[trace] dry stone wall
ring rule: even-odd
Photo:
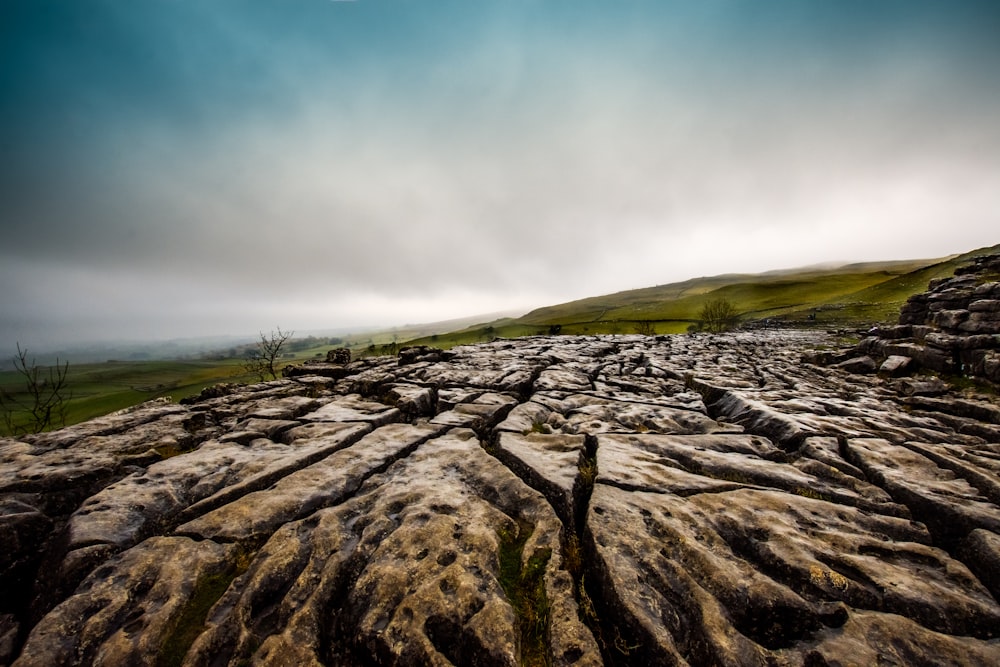
[[[875,664],[1000,665],[1000,411],[995,398],[906,392],[897,380],[805,363],[803,357],[836,344],[827,333],[767,331],[716,335],[527,338],[439,351],[415,347],[396,357],[305,364],[274,383],[220,386],[183,405],[155,403],[47,434],[0,442],[0,664],[33,665],[809,665]]]

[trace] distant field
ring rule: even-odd
[[[222,382],[255,382],[258,378],[243,374],[238,358],[213,361],[199,360],[115,361],[97,363],[70,365],[68,373],[68,387],[72,397],[68,402],[67,424],[76,423],[157,398],[168,396],[175,400],[198,394],[204,388]],[[23,399],[24,379],[14,371],[0,371],[0,386],[8,393]],[[282,359],[282,366],[312,358],[317,354],[325,355],[328,346],[300,351],[289,358]],[[7,435],[4,425],[0,423],[0,434]]]

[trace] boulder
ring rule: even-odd
[[[336,349],[332,349],[327,352],[326,359],[327,363],[346,365],[351,362],[351,351],[347,348],[338,348]]]

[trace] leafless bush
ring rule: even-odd
[[[72,397],[67,388],[68,361],[60,363],[58,357],[54,366],[44,367],[37,365],[33,358],[29,361],[27,347],[22,350],[18,342],[17,356],[13,358],[15,370],[24,378],[24,392],[9,393],[0,387],[0,407],[3,413],[4,424],[8,433],[12,435],[19,435],[27,433],[38,433],[55,426],[65,426],[67,414],[67,401]]]
[[[699,317],[705,329],[711,332],[720,332],[729,330],[735,327],[738,320],[738,314],[735,306],[727,299],[721,297],[709,301],[704,305],[700,313]]]
[[[242,368],[245,373],[255,375],[263,382],[269,374],[270,379],[278,379],[278,370],[275,366],[276,361],[280,356],[284,346],[294,333],[293,331],[284,332],[278,327],[276,331],[272,331],[267,334],[261,332],[255,349],[249,351],[247,357],[242,364]]]

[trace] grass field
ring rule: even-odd
[[[67,376],[70,398],[67,402],[67,424],[76,423],[157,398],[168,396],[175,400],[198,394],[204,388],[222,382],[257,382],[257,377],[243,374],[239,359],[220,360],[185,360],[117,361],[70,365]],[[1,371],[0,376],[0,387],[17,399],[24,400],[24,378],[14,371]],[[282,360],[282,366],[312,358],[317,354],[325,355],[327,347],[304,350]],[[0,434],[7,435],[5,426],[0,422]]]

